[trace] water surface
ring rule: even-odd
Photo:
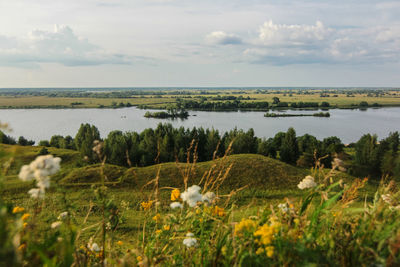
[[[308,133],[320,139],[331,136],[338,136],[345,143],[355,142],[365,133],[377,134],[380,139],[385,137],[391,132],[400,130],[400,107],[359,110],[344,110],[336,109],[330,110],[331,118],[311,117],[290,117],[268,118],[263,117],[264,112],[218,112],[190,111],[190,117],[186,120],[168,120],[149,118],[144,118],[145,111],[133,107],[120,109],[8,109],[0,110],[0,121],[9,123],[13,131],[9,134],[14,137],[23,136],[36,142],[47,139],[56,134],[74,136],[82,123],[94,124],[100,131],[102,137],[106,137],[111,130],[134,131],[141,131],[146,128],[155,128],[159,122],[169,122],[174,126],[214,128],[224,132],[236,128],[246,130],[250,128],[254,129],[256,135],[260,137],[271,137],[280,131],[286,131],[290,127],[294,127],[298,136]],[[287,111],[287,113],[313,113],[317,111]]]

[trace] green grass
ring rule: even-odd
[[[182,95],[163,95],[162,97],[149,95],[137,96],[134,98],[106,98],[84,97],[58,97],[36,96],[0,96],[0,108],[98,108],[99,106],[112,107],[112,103],[129,103],[134,106],[141,105],[145,105],[150,108],[164,108],[170,104],[176,103],[176,99],[182,97]],[[246,97],[249,96],[252,100],[241,100],[245,102],[264,101],[272,103],[274,97],[278,97],[281,102],[316,102],[320,103],[325,101],[330,103],[334,108],[335,106],[344,108],[351,107],[351,105],[358,105],[361,101],[365,101],[370,104],[377,103],[383,106],[400,106],[400,101],[399,92],[395,91],[387,91],[388,94],[379,97],[373,96],[369,96],[365,93],[359,94],[354,94],[354,97],[347,97],[345,93],[338,93],[336,98],[331,92],[330,97],[320,97],[321,90],[311,90],[312,94],[299,94],[293,93],[291,97],[288,90],[286,95],[281,93],[271,92],[267,94],[263,93],[256,94],[254,89],[238,93],[237,90],[225,90],[221,93],[220,90],[210,90],[223,96],[242,96]],[[211,97],[216,95],[209,95],[193,94],[193,91],[190,91],[191,100],[199,100],[199,97]],[[82,104],[79,105],[71,105],[78,102]]]

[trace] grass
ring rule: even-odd
[[[41,262],[36,256],[38,251],[53,258],[58,263],[66,261],[63,253],[53,249],[63,244],[63,251],[70,249],[77,251],[81,245],[86,246],[92,237],[100,244],[102,222],[111,220],[111,213],[104,217],[102,209],[113,210],[113,205],[119,208],[118,225],[115,231],[109,230],[107,236],[109,241],[107,256],[108,262],[117,259],[129,262],[148,261],[150,265],[181,265],[206,264],[210,260],[226,266],[234,262],[239,265],[256,266],[259,259],[263,265],[294,265],[306,263],[322,263],[328,259],[336,259],[330,264],[351,266],[350,262],[381,262],[380,257],[389,257],[386,251],[376,250],[375,243],[365,243],[383,239],[389,245],[384,233],[393,234],[397,227],[390,218],[377,213],[379,219],[363,222],[350,219],[359,215],[353,211],[363,208],[364,195],[370,195],[370,200],[378,186],[372,182],[363,189],[361,185],[354,190],[346,189],[353,194],[358,191],[359,199],[343,194],[343,199],[335,203],[331,200],[342,189],[326,187],[317,188],[306,214],[301,215],[300,210],[306,196],[314,191],[302,191],[297,188],[298,183],[310,170],[299,168],[259,155],[246,154],[234,155],[212,161],[193,164],[183,163],[167,163],[146,167],[127,168],[111,165],[94,164],[81,167],[80,155],[75,151],[52,148],[48,150],[53,154],[63,158],[61,171],[52,178],[52,186],[46,192],[46,199],[39,202],[28,197],[26,192],[34,186],[34,182],[21,182],[16,176],[21,165],[29,163],[35,158],[41,147],[26,147],[1,145],[0,149],[14,156],[12,166],[3,180],[1,195],[4,201],[13,205],[29,208],[34,215],[28,222],[30,233],[23,230],[22,240],[29,245],[23,256],[32,263]],[[225,179],[220,187],[218,205],[225,208],[226,216],[215,215],[205,206],[195,210],[186,207],[182,212],[171,212],[169,208],[171,187],[184,188],[183,178],[188,177],[188,185],[197,184],[208,171],[213,179]],[[255,253],[261,248],[266,249],[253,235],[234,236],[236,222],[250,218],[260,227],[264,227],[275,216],[279,218],[282,233],[272,238],[270,243],[278,253],[271,256]],[[70,214],[72,228],[49,229],[49,225],[66,209]],[[295,203],[293,213],[272,215],[269,209],[281,203]],[[182,248],[182,240],[187,231],[194,232],[199,244],[196,248]],[[59,236],[66,240],[73,229],[82,229],[77,244],[56,243]],[[83,249],[82,256],[92,265],[100,264],[103,256]],[[346,184],[354,183],[355,177],[334,171],[335,180],[343,179]],[[366,236],[361,228],[373,222],[378,227],[374,235]],[[147,211],[141,207],[141,202],[154,199],[160,204]],[[359,228],[353,240],[344,238],[349,234],[348,230],[358,222]],[[361,248],[368,245],[380,256],[370,261],[371,256]],[[320,226],[313,232],[307,227],[317,216]],[[172,225],[172,230],[155,233],[164,225]],[[342,253],[346,244],[351,246],[346,253],[355,253],[351,257]],[[156,224],[152,218],[159,213],[162,221]],[[230,191],[248,186],[230,197]],[[366,256],[358,261],[354,258],[357,253]],[[102,189],[101,181],[104,176],[107,189]],[[342,209],[351,202],[353,203],[352,209]],[[321,202],[325,205],[322,212],[318,213]],[[358,241],[361,245],[358,253],[355,247]],[[294,236],[303,235],[302,243]],[[369,211],[369,217],[379,211]],[[330,248],[333,243],[337,242],[338,247]],[[329,170],[320,170],[324,176]],[[314,240],[312,234],[318,235],[318,239]],[[37,231],[39,238],[32,238]],[[40,244],[39,248],[29,244]],[[125,258],[132,254],[134,259]],[[119,239],[121,245],[115,244]]]
[[[112,107],[113,102],[118,104],[121,102],[125,104],[129,103],[134,106],[141,105],[145,105],[150,108],[164,108],[170,104],[176,103],[176,99],[182,97],[182,94],[171,95],[155,96],[148,95],[138,96],[134,98],[108,98],[58,97],[36,96],[0,96],[0,108],[98,108],[99,106]],[[245,102],[260,101],[265,101],[272,103],[274,97],[278,97],[281,102],[316,102],[320,103],[325,101],[330,103],[334,107],[348,108],[354,105],[358,105],[361,101],[365,101],[370,104],[377,103],[383,106],[400,106],[400,94],[396,91],[385,91],[388,93],[380,97],[370,96],[366,93],[354,94],[354,97],[347,97],[345,93],[336,93],[337,97],[333,97],[333,93],[327,94],[331,97],[320,97],[320,93],[325,91],[319,90],[311,90],[312,94],[298,94],[293,91],[291,97],[289,91],[285,94],[272,91],[268,93],[262,93],[256,94],[254,90],[248,90],[238,93],[237,90],[225,90],[222,92],[214,89],[215,93],[219,92],[221,96],[242,96],[246,97],[249,96],[252,100],[241,100]],[[207,97],[207,95],[196,94],[191,91],[191,99],[198,99],[198,97]],[[78,105],[72,105],[72,103],[82,103]]]

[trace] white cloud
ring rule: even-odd
[[[269,46],[277,45],[290,46],[306,46],[324,41],[332,30],[328,28],[324,27],[323,22],[317,21],[315,25],[294,25],[278,24],[274,24],[272,20],[270,20],[262,25],[259,30],[259,38],[262,44]]]
[[[53,31],[35,30],[29,33],[27,38],[18,39],[13,37],[4,36],[0,36],[0,65],[26,67],[34,67],[41,63],[57,63],[68,66],[96,65],[105,64],[127,64],[131,63],[132,58],[124,55],[110,53],[91,43],[86,39],[76,36],[71,28],[67,26],[61,26],[55,25]]]
[[[361,28],[337,29],[324,26],[322,22],[318,21],[313,25],[298,25],[274,24],[271,20],[266,22],[260,27],[258,37],[243,53],[245,60],[249,62],[276,65],[301,64],[319,63],[334,64],[341,63],[354,64],[396,62],[400,61],[400,28],[396,27],[381,27],[377,26],[369,28]]]
[[[222,31],[214,31],[207,35],[206,38],[207,43],[217,45],[233,45],[240,44],[242,43],[242,39],[239,37],[233,34],[229,34]]]

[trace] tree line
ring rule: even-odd
[[[378,141],[377,135],[365,134],[355,143],[351,143],[348,147],[355,149],[353,157],[345,153],[345,146],[338,137],[333,136],[320,140],[309,134],[298,136],[293,128],[289,128],[286,132],[279,132],[272,138],[262,138],[256,137],[253,128],[247,131],[236,129],[221,134],[218,130],[199,128],[175,128],[170,124],[160,124],[155,129],[149,128],[139,132],[123,132],[118,130],[110,132],[104,140],[103,152],[108,163],[124,166],[148,166],[158,163],[178,161],[186,162],[188,148],[192,145],[196,147],[198,161],[207,161],[217,157],[222,157],[231,145],[231,154],[238,154],[248,153],[262,155],[277,159],[290,164],[305,167],[314,166],[316,159],[320,158],[325,167],[329,168],[334,157],[340,157],[348,163],[347,169],[350,174],[358,176],[366,176],[379,177],[386,175],[400,177],[400,161],[399,150],[400,140],[398,132],[390,133],[388,137]],[[94,140],[101,140],[99,130],[94,125],[82,124],[74,138],[70,136],[53,135],[49,141],[45,140],[39,142],[39,146],[78,150],[89,163],[97,160],[93,148]],[[16,140],[0,131],[0,143],[10,144],[33,145],[34,141],[29,141],[23,137]]]

